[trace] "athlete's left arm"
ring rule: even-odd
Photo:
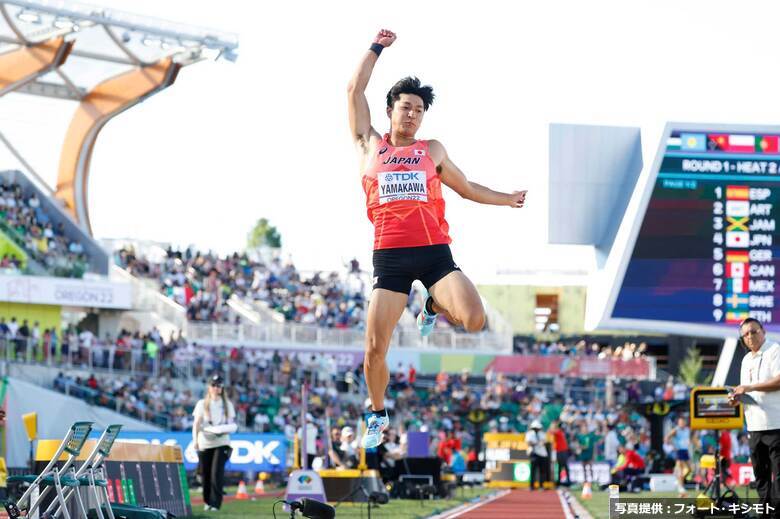
[[[463,198],[482,204],[508,206],[521,209],[524,205],[527,191],[515,191],[511,193],[505,193],[492,190],[475,182],[469,181],[463,173],[450,159],[443,145],[439,141],[431,140],[429,144],[429,150],[432,158],[437,166],[437,170],[443,183],[452,189]]]

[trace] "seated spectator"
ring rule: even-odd
[[[620,445],[618,449],[619,453],[617,465],[612,470],[612,484],[617,484],[631,492],[642,490],[638,482],[638,476],[644,472],[645,466],[644,459],[634,449],[633,445],[627,444],[625,445]]]
[[[346,466],[340,455],[341,449],[341,429],[338,427],[332,427],[330,433],[330,447],[328,455],[330,466],[334,468],[346,468]]]
[[[336,452],[337,452],[342,463],[343,468],[353,469],[358,466],[359,460],[357,445],[357,441],[355,437],[354,429],[349,426],[342,427],[341,436],[341,440],[339,448]]]

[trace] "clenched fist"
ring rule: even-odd
[[[389,30],[383,29],[378,32],[378,33],[373,42],[381,45],[386,48],[390,46],[396,39],[396,34]]]
[[[507,205],[514,208],[522,208],[525,202],[527,190],[521,191],[515,191],[509,195]]]

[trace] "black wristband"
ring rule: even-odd
[[[369,50],[373,52],[378,56],[379,56],[384,48],[385,47],[378,43],[372,43]]]

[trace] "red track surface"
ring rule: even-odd
[[[500,498],[481,506],[476,509],[457,516],[457,519],[510,519],[514,518],[523,519],[564,519],[565,517],[557,492],[551,490],[543,491],[513,490],[512,492]]]

